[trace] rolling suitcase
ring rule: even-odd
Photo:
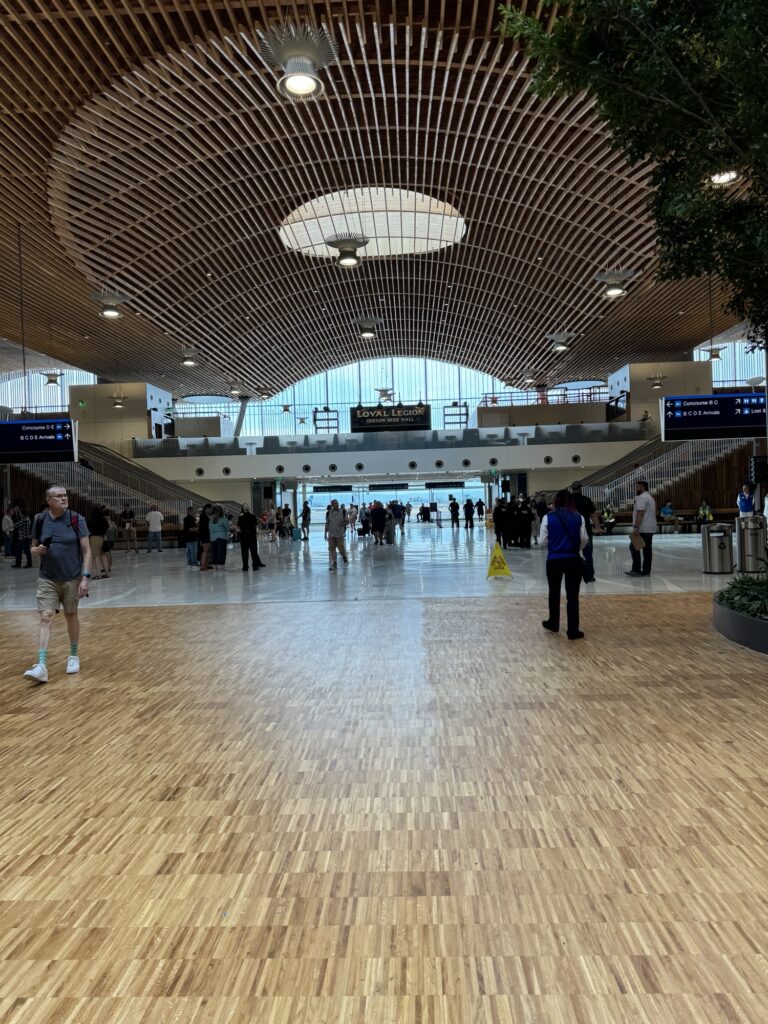
[[[295,526],[292,530],[292,541],[301,540],[301,529]]]

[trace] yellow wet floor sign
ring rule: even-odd
[[[506,576],[511,577],[512,573],[504,557],[499,543],[497,542],[493,548],[487,574],[487,578],[493,577]]]

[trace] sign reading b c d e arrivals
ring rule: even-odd
[[[429,404],[407,405],[386,406],[380,405],[370,407],[357,406],[350,409],[351,432],[364,432],[431,429],[431,408]]]

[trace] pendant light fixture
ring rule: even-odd
[[[290,22],[282,26],[270,28],[261,40],[260,49],[263,56],[269,63],[282,67],[284,73],[277,83],[277,89],[281,96],[294,100],[304,100],[321,96],[324,91],[324,84],[317,72],[338,59],[337,49],[325,28],[308,25],[296,26]]]
[[[571,341],[575,336],[575,332],[563,331],[552,331],[545,336],[545,339],[551,342],[551,351],[557,354],[562,354],[571,350]]]
[[[720,188],[729,186],[734,184],[740,180],[741,175],[736,169],[725,169],[711,174],[709,180],[712,185]]]
[[[109,201],[108,197],[105,201],[106,225],[105,252],[106,261],[107,277],[99,290],[91,294],[92,299],[101,305],[100,316],[109,320],[119,319],[123,315],[119,307],[123,303],[128,302],[128,296],[119,291],[114,284],[114,268],[111,244],[111,225]]]
[[[325,244],[338,250],[339,254],[336,260],[336,265],[348,269],[357,268],[363,259],[358,255],[357,250],[365,247],[370,242],[366,236],[354,234],[335,235],[325,239]]]
[[[363,318],[355,321],[360,331],[360,337],[364,340],[372,340],[376,337],[377,329],[382,326],[384,321],[379,318],[370,317],[372,318]]]
[[[627,292],[626,284],[637,275],[637,270],[630,268],[623,268],[615,267],[595,274],[593,279],[606,286],[603,292],[604,297],[613,300],[626,296]],[[614,187],[612,178],[609,195],[609,204],[610,216],[608,230],[609,251],[614,254],[616,250],[615,233],[616,217],[615,196]]]
[[[45,387],[57,387],[59,383],[59,379],[64,374],[60,372],[53,372],[43,371],[42,375],[46,377]]]

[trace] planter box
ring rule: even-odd
[[[758,652],[768,655],[768,621],[752,617],[724,606],[715,599],[713,603],[713,625],[720,633],[733,641]]]

